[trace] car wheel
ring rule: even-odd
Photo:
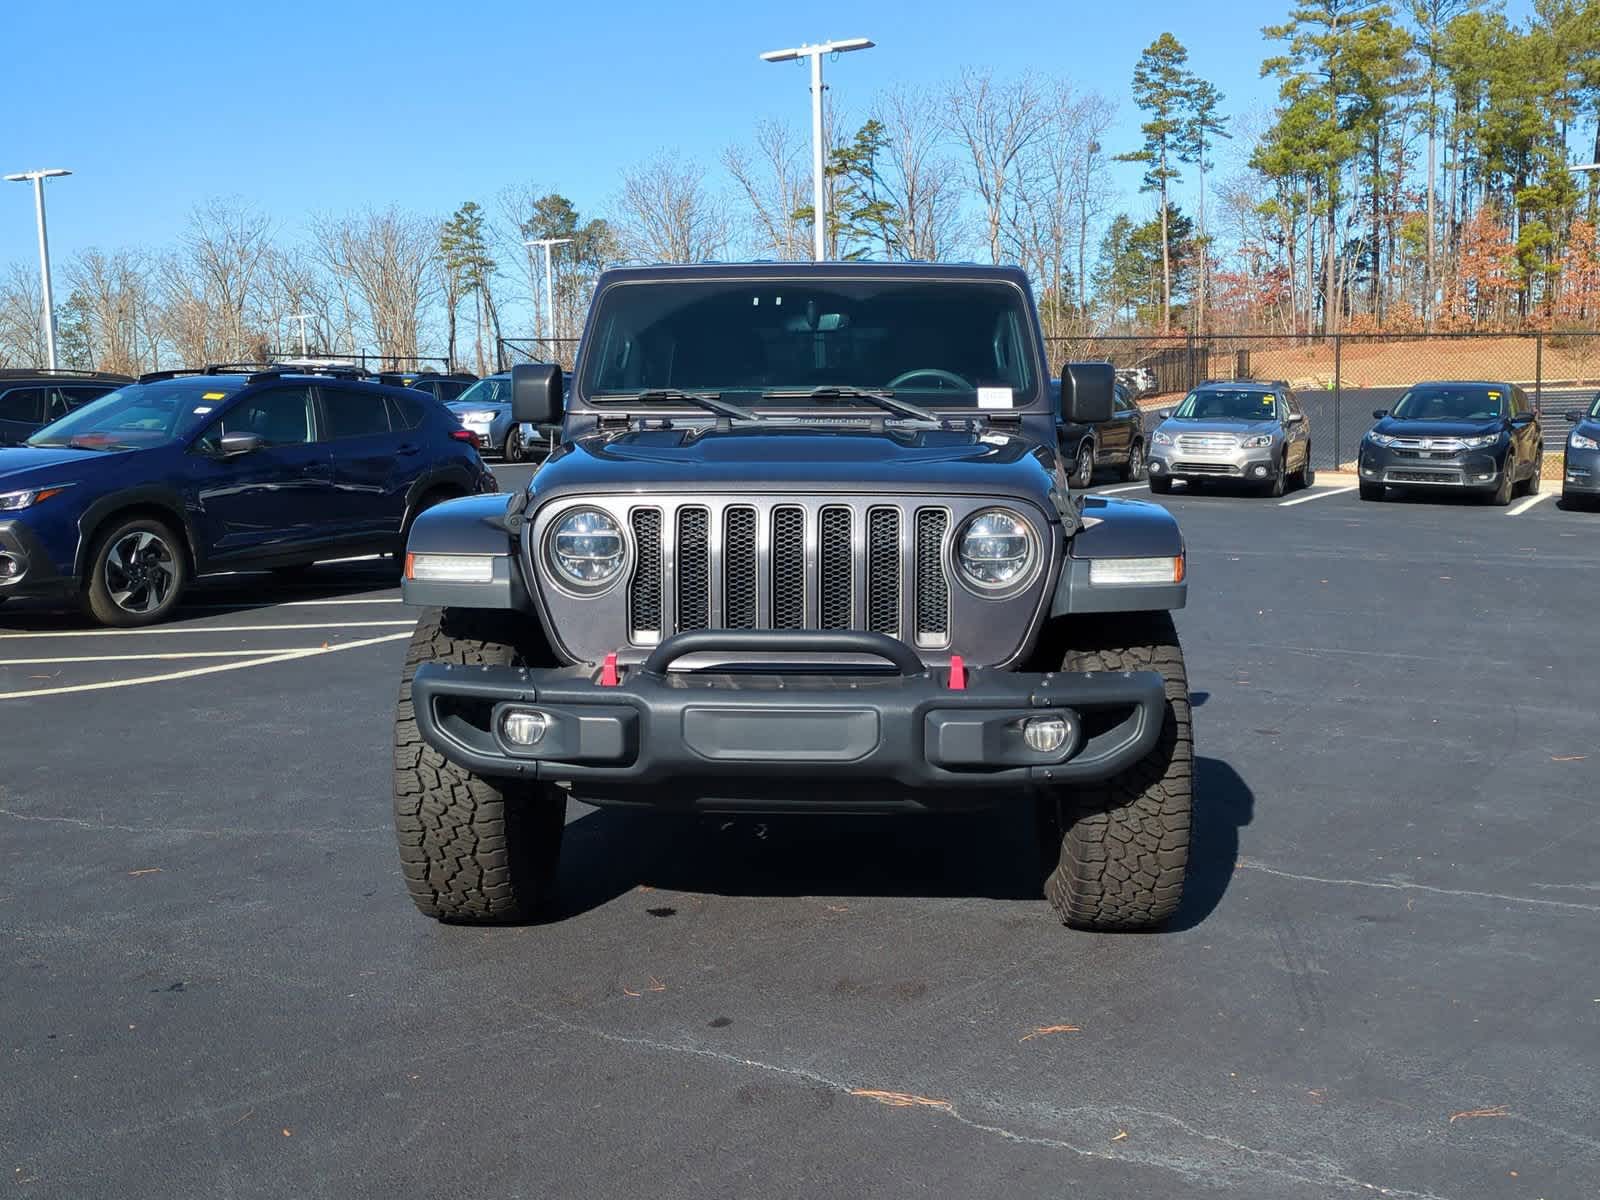
[[[1266,495],[1271,498],[1281,498],[1287,490],[1287,460],[1283,459],[1277,466],[1273,477],[1266,486],[1265,491]]]
[[[1530,496],[1539,494],[1542,488],[1543,456],[1542,451],[1535,462],[1532,472],[1523,489],[1523,495]]]
[[[522,462],[525,456],[517,427],[513,425],[507,435],[503,449],[503,459],[509,464],[514,464]]]
[[[1153,476],[1148,480],[1151,493],[1163,495],[1171,493],[1173,484],[1172,478],[1164,476]]]
[[[1493,507],[1503,507],[1508,506],[1516,490],[1515,478],[1516,464],[1515,457],[1508,452],[1507,458],[1498,484],[1494,490],[1486,495],[1487,502]]]
[[[1363,481],[1359,483],[1359,498],[1364,501],[1382,501],[1385,497],[1385,489],[1383,484]]]
[[[1145,478],[1146,470],[1143,444],[1136,441],[1130,448],[1127,461],[1121,473],[1123,479],[1132,482],[1140,481]]]
[[[1137,930],[1159,925],[1178,911],[1190,846],[1193,758],[1189,695],[1182,653],[1170,614],[1159,612],[1087,622],[1076,629],[1075,647],[1064,654],[1061,670],[1106,672],[1155,671],[1165,679],[1166,713],[1156,747],[1146,758],[1109,780],[1084,786],[1052,789],[1038,800],[1040,831],[1060,837],[1041,847],[1046,853],[1059,847],[1057,861],[1044,882],[1044,893],[1066,924],[1078,928],[1106,931]]]
[[[1313,465],[1311,447],[1309,442],[1305,449],[1305,458],[1297,477],[1297,486],[1302,489],[1307,489],[1313,486],[1315,481],[1315,469]]]
[[[553,899],[566,811],[565,794],[552,784],[511,779],[486,779],[450,762],[420,738],[410,692],[416,667],[425,662],[476,665],[529,666],[543,656],[519,649],[519,631],[512,614],[482,610],[428,609],[422,613],[408,647],[395,719],[393,796],[396,834],[405,886],[419,911],[440,921],[466,923],[520,922],[539,915]]]
[[[1069,485],[1078,488],[1087,488],[1092,481],[1094,465],[1094,447],[1092,441],[1085,439],[1079,445],[1075,457],[1073,469],[1068,478]]]
[[[139,516],[115,522],[95,540],[90,556],[90,572],[83,598],[89,614],[101,624],[116,627],[136,627],[159,622],[175,607],[187,577],[186,553],[182,539],[165,523],[153,517]]]

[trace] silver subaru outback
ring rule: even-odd
[[[1314,480],[1309,422],[1293,392],[1285,384],[1242,381],[1209,381],[1190,391],[1176,409],[1159,412],[1161,422],[1151,435],[1148,453],[1150,491],[1160,494],[1170,492],[1174,479],[1193,485],[1202,480],[1219,479],[1255,485],[1271,496],[1282,496],[1289,486],[1308,487]]]

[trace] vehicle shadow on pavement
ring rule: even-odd
[[[206,616],[243,615],[294,602],[314,601],[328,603],[357,599],[398,588],[400,567],[394,559],[345,564],[322,564],[282,575],[261,571],[203,577],[190,586],[171,616],[178,621]],[[15,599],[0,607],[0,629],[35,632],[69,631],[96,627],[81,610],[58,601]]]
[[[744,816],[667,814],[606,809],[593,810],[567,824],[563,846],[557,920],[585,913],[642,886],[663,891],[749,897],[860,896],[1042,900],[1044,848],[1039,845],[1030,802],[1022,801],[981,812],[900,817],[820,815]],[[1193,929],[1216,909],[1231,880],[1239,852],[1239,828],[1253,819],[1253,794],[1236,772],[1223,761],[1197,758],[1195,827],[1183,905],[1167,930]]]

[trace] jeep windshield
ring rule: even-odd
[[[106,451],[148,448],[184,437],[204,423],[213,409],[246,384],[246,377],[209,377],[131,384],[100,397],[33,434],[26,443],[35,447],[65,447]]]
[[[1275,393],[1256,389],[1210,389],[1189,393],[1173,414],[1173,420],[1222,420],[1246,422],[1276,420]]]
[[[1007,409],[1031,405],[1040,393],[1039,355],[1024,294],[1000,280],[899,279],[681,280],[616,284],[602,292],[586,340],[581,386],[586,397],[597,404],[636,402],[644,392],[713,394],[750,408],[872,407],[876,401],[864,392],[885,393],[920,408]]]

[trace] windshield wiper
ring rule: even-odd
[[[809,399],[860,399],[869,401],[879,407],[902,416],[931,423],[937,425],[942,424],[942,419],[931,411],[897,398],[892,391],[871,389],[848,385],[825,385],[807,390],[777,390],[762,392],[762,399],[800,398]]]
[[[722,400],[718,394],[663,388],[631,393],[622,398],[644,402],[684,402],[691,403],[722,416],[759,423],[763,418],[756,413],[741,406]]]

